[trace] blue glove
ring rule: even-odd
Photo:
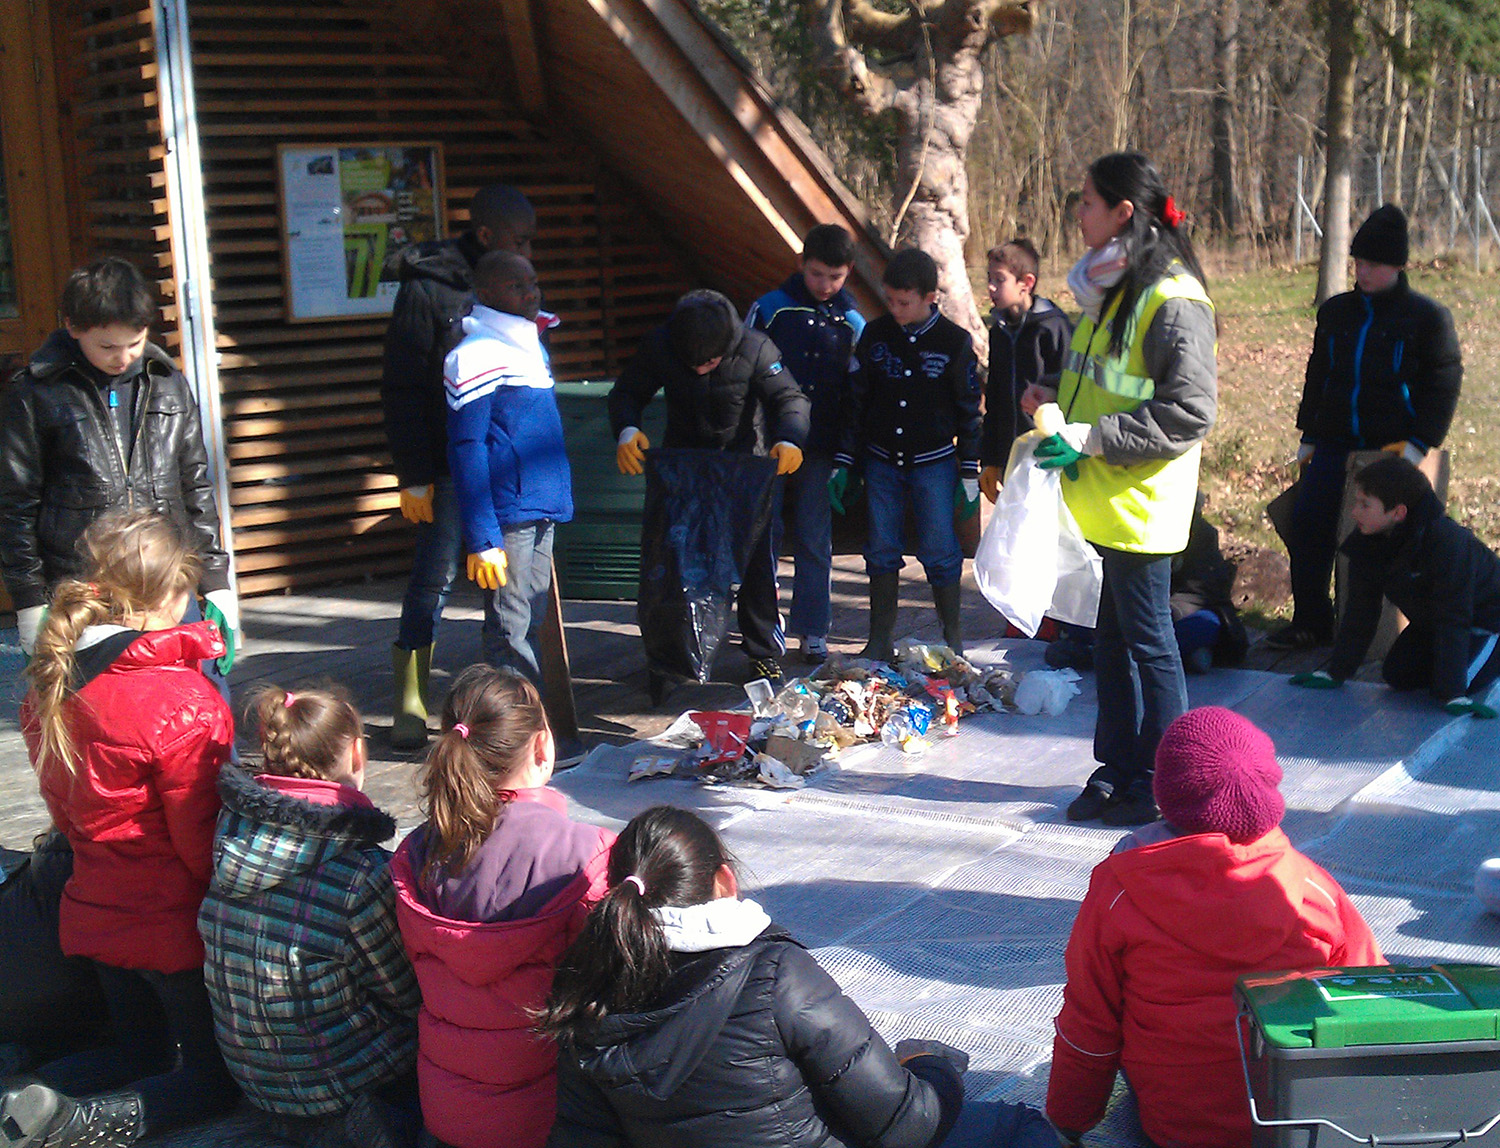
[[[1340,687],[1342,683],[1334,679],[1323,670],[1294,675],[1290,679],[1290,684],[1298,687],[1317,690],[1328,690]]]
[[[844,497],[848,491],[850,480],[849,468],[840,466],[833,471],[828,481],[827,486],[829,501],[832,510],[840,515],[845,514]]]
[[[1037,446],[1034,456],[1040,468],[1045,470],[1062,469],[1066,477],[1071,480],[1076,480],[1079,472],[1077,463],[1086,456],[1071,445],[1059,434],[1050,436]]]

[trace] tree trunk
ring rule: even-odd
[[[1212,202],[1217,228],[1231,239],[1239,226],[1239,208],[1235,186],[1234,144],[1238,94],[1239,0],[1218,0],[1215,16],[1215,46],[1214,57],[1216,85],[1213,102],[1212,153]]]
[[[1397,97],[1398,103],[1393,161],[1392,183],[1395,192],[1387,197],[1391,202],[1403,205],[1407,202],[1404,195],[1404,177],[1407,133],[1409,113],[1410,78],[1404,70],[1398,80]],[[1403,6],[1402,43],[1405,48],[1410,48],[1412,32],[1412,13],[1409,3]]]
[[[1320,304],[1332,295],[1342,293],[1347,287],[1347,264],[1350,236],[1353,142],[1353,112],[1356,67],[1354,22],[1356,14],[1354,0],[1327,0],[1328,62],[1329,73],[1325,109],[1325,126],[1327,145],[1323,223],[1316,302]]]

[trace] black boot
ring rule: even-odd
[[[899,572],[871,575],[869,593],[870,607],[869,640],[859,656],[869,659],[886,662],[894,660],[893,635],[897,614],[899,591]]]
[[[933,599],[942,628],[945,644],[957,655],[962,656],[964,652],[961,628],[961,583],[955,583],[945,586],[932,586]]]
[[[122,1091],[76,1101],[42,1084],[33,1084],[7,1097],[0,1118],[0,1144],[7,1148],[124,1148],[140,1139],[144,1131],[143,1101],[138,1093]]]

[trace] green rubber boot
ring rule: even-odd
[[[390,742],[394,748],[402,750],[420,749],[426,745],[428,735],[426,697],[433,650],[432,644],[412,652],[393,644],[392,652],[395,704]]]
[[[869,592],[870,610],[869,640],[859,656],[888,663],[894,660],[893,633],[897,617],[899,590],[899,572],[871,575]]]
[[[945,644],[957,655],[963,655],[964,651],[961,627],[961,583],[955,583],[950,585],[932,588],[933,599],[943,632]]]

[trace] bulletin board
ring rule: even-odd
[[[398,267],[402,251],[416,243],[443,238],[445,193],[442,144],[422,143],[279,145],[277,162],[286,316],[292,323],[390,314],[398,286]]]

